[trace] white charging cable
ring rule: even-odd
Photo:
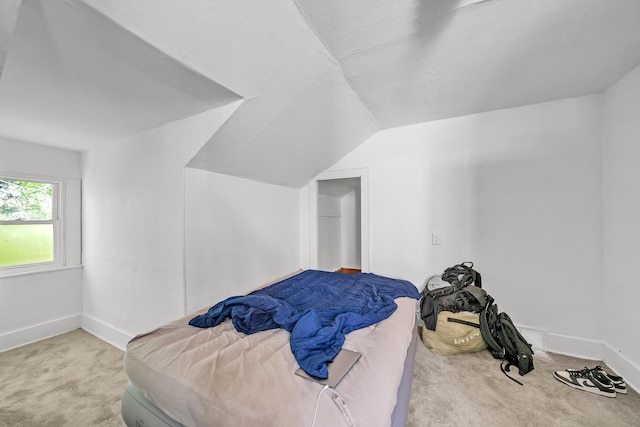
[[[355,426],[355,423],[344,401],[335,389],[331,388],[331,392],[333,392],[334,396],[332,399],[338,407],[342,413],[349,425]],[[311,427],[315,427],[316,420],[319,406],[320,398],[324,391],[330,388],[328,385],[325,385],[319,393],[316,402],[314,413],[313,421]],[[357,351],[355,344],[345,339],[345,343],[353,346],[353,350]]]
[[[348,425],[348,426],[355,427],[356,424],[350,412],[346,403],[335,389],[331,388],[327,385],[325,385],[318,395],[315,408],[314,413],[313,421],[311,427],[315,427],[316,420],[317,418],[320,399],[321,396],[328,388],[333,395],[332,399],[334,403],[338,408],[340,410]]]
[[[327,385],[325,385],[318,395],[315,408],[313,420],[311,427],[315,427],[315,424],[318,410],[320,398],[323,392],[327,390],[330,387]]]

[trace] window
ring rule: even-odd
[[[5,271],[22,267],[44,267],[54,264],[62,264],[61,255],[61,227],[60,205],[62,184],[55,182],[48,182],[4,177],[0,176],[0,269]]]

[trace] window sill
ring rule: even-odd
[[[32,269],[20,271],[8,272],[0,272],[0,280],[4,279],[9,278],[32,275],[39,274],[43,274],[62,271],[69,270],[78,269],[82,269],[84,265],[76,265],[74,266],[53,266],[46,268],[36,269]]]

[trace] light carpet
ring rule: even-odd
[[[603,362],[585,360],[556,354],[537,352],[534,357],[535,370],[523,377],[514,374],[524,385],[520,386],[503,375],[497,360],[493,359],[488,351],[452,356],[439,356],[432,353],[420,343],[418,344],[407,427],[452,426],[640,426],[640,395],[631,389],[626,395],[609,398],[570,388],[553,378],[552,371],[570,368],[592,367]],[[0,353],[0,426],[40,427],[77,426],[124,426],[120,413],[120,398],[128,381],[123,366],[123,352],[82,330],[78,330],[5,352]]]
[[[418,342],[412,389],[408,427],[453,426],[503,427],[520,426],[570,427],[579,426],[640,426],[640,395],[628,387],[628,393],[611,398],[572,388],[555,379],[552,372],[572,368],[581,369],[585,367],[607,366],[602,362],[537,351],[534,355],[534,370],[521,377],[515,368],[511,368],[510,375],[521,382],[522,386],[512,381],[501,372],[499,360],[493,358],[487,349],[479,352],[447,356],[436,355]]]
[[[124,426],[120,414],[120,398],[128,381],[124,368],[124,352],[102,341],[79,328],[74,331],[0,353],[0,426],[38,427],[81,426]]]

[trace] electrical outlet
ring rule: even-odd
[[[432,245],[440,245],[442,237],[440,232],[439,232],[436,231],[432,232]]]

